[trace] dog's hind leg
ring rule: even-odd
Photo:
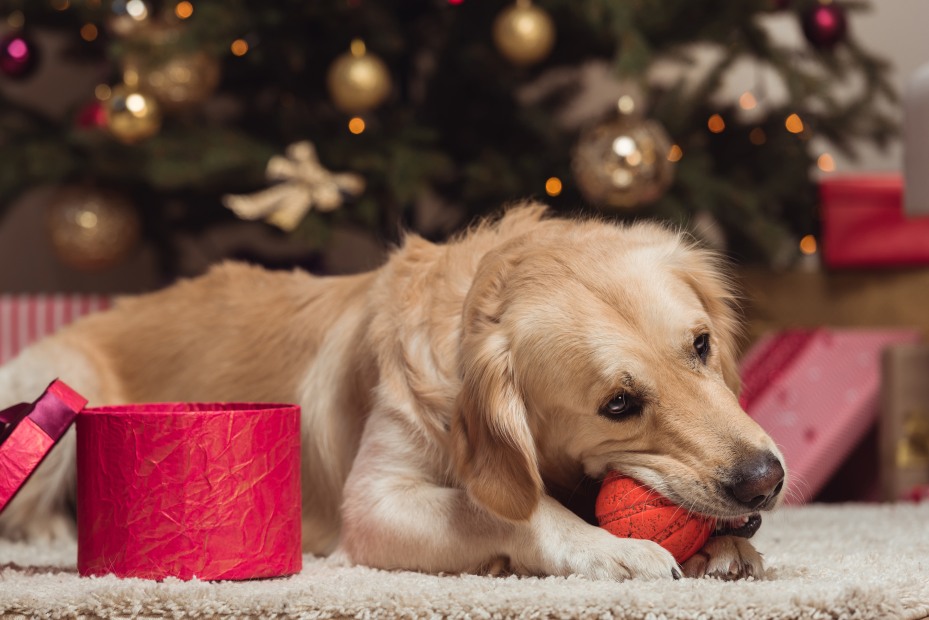
[[[72,535],[74,528],[73,510],[76,478],[75,449],[75,431],[73,426],[60,440],[0,515],[0,536],[15,538],[52,538]],[[56,378],[61,379],[93,403],[100,402],[102,391],[102,378],[98,368],[89,355],[59,336],[52,336],[26,349],[17,357],[0,368],[0,409],[20,402],[30,402],[39,397],[50,382]]]

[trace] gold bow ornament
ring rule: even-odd
[[[358,196],[364,191],[365,181],[360,175],[353,173],[334,173],[321,166],[314,146],[309,140],[293,143],[287,148],[285,156],[275,155],[267,162],[266,175],[269,181],[281,181],[272,187],[247,195],[225,195],[222,200],[224,205],[243,219],[251,220],[262,219],[286,231],[292,231],[312,208],[322,212],[330,212],[343,204],[345,195]]]

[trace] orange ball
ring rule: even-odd
[[[647,539],[656,542],[671,553],[679,563],[683,563],[702,547],[715,529],[716,519],[690,513],[647,487],[630,478],[612,471],[604,481],[597,499],[595,511],[600,526],[616,536],[627,538]]]

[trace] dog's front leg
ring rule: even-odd
[[[463,489],[440,486],[421,470],[416,461],[422,458],[422,450],[411,450],[407,441],[373,440],[372,433],[367,433],[346,484],[339,552],[354,563],[388,569],[404,569],[431,572],[479,572],[503,558],[507,560],[512,571],[522,574],[551,575],[579,574],[590,578],[620,580],[630,578],[669,579],[681,576],[672,555],[653,542],[618,538],[601,529],[586,523],[551,497],[544,495],[529,520],[516,522],[500,518],[475,503]]]

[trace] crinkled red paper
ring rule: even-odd
[[[53,440],[47,435],[33,422],[27,418],[18,424],[15,430],[0,447],[0,510],[9,502],[54,444]]]
[[[298,573],[302,567],[299,406],[252,404],[202,404],[180,403],[119,406],[87,409],[78,416],[78,568],[81,575],[113,574],[124,577],[224,580],[280,576]]]
[[[0,412],[0,421],[6,429],[0,442],[0,512],[9,503],[71,424],[77,414],[87,401],[62,382],[55,379],[34,403],[16,405]]]

